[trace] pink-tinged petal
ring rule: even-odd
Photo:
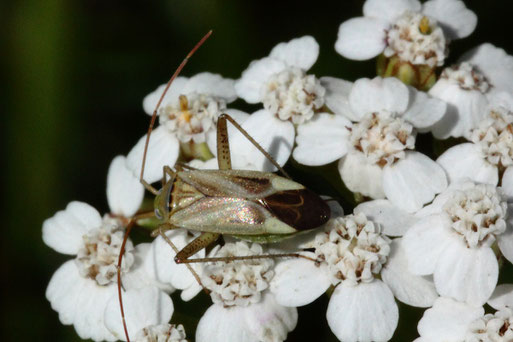
[[[442,253],[454,238],[450,229],[451,220],[448,217],[440,215],[431,215],[421,219],[408,230],[404,236],[402,244],[408,258],[408,268],[413,274],[422,275],[426,275],[433,274],[435,270],[435,266]]]
[[[418,331],[420,335],[428,341],[464,341],[470,324],[477,319],[484,315],[484,310],[481,306],[476,307],[455,301],[449,298],[442,297],[436,300],[432,308],[426,310],[418,325]]]
[[[349,96],[349,103],[353,112],[357,118],[361,119],[366,114],[385,110],[390,112],[401,113],[405,112],[408,106],[409,98],[409,90],[402,82],[395,78],[385,78],[377,77],[371,80],[364,78],[356,81]]]
[[[170,245],[160,236],[153,241],[147,256],[144,261],[144,267],[147,273],[154,279],[162,283],[169,283],[176,289],[184,290],[192,287],[196,290],[196,280],[188,267],[184,264],[176,264],[174,258],[176,254]],[[166,236],[171,240],[179,251],[194,239],[190,235],[184,230],[178,229],[166,232]],[[201,250],[190,258],[201,258],[205,256],[205,251]],[[197,273],[201,273],[201,264],[198,263],[191,266]]]
[[[135,290],[130,290],[123,292],[123,304],[127,329],[130,337],[134,338],[138,331],[148,326],[169,323],[174,310],[173,303],[170,297],[162,291],[155,287],[147,287]],[[115,296],[109,300],[104,314],[105,320],[105,325],[110,332],[118,339],[126,341],[118,298]]]
[[[83,242],[83,237],[88,231],[101,225],[102,219],[98,211],[91,206],[82,202],[75,201],[69,203],[65,210],[59,211],[52,217],[44,221],[43,226],[43,240],[45,244],[62,254],[76,254],[81,247]]]
[[[384,19],[390,22],[394,21],[398,16],[402,15],[405,11],[418,12],[421,10],[421,5],[419,1],[415,0],[389,0],[385,1],[381,0],[367,0],[363,7],[363,12],[366,17],[375,17]]]
[[[389,200],[398,207],[408,212],[414,212],[420,209],[425,204],[433,200],[436,194],[442,192],[447,186],[447,177],[442,167],[434,161],[419,152],[410,151],[406,153],[405,158],[393,165],[385,167],[383,173],[383,186],[384,192]]]
[[[488,99],[478,90],[465,90],[456,85],[449,82],[445,79],[441,77],[430,90],[429,94],[446,102],[448,105],[446,113],[443,118],[434,125],[432,129],[433,135],[439,139],[445,139],[449,137],[469,137],[471,130],[475,128],[484,119],[487,114]]]
[[[242,125],[249,135],[259,143],[263,149],[269,153],[280,165],[284,165],[291,155],[295,134],[294,125],[289,121],[283,121],[279,119],[274,115],[265,110],[261,110],[252,114]],[[271,172],[276,170],[272,163],[244,136],[240,132],[236,131],[230,138],[230,146],[232,153],[232,167],[235,169],[252,169]]]
[[[504,193],[508,198],[508,202],[513,202],[513,167],[509,166],[511,167],[506,168],[501,180],[501,186]]]
[[[247,120],[251,115],[247,113],[236,109],[227,109],[223,111],[230,116],[240,125]],[[211,130],[206,133],[206,142],[209,148],[213,155],[217,156],[217,129]],[[228,133],[230,140],[238,130],[228,121],[227,127]],[[217,161],[213,169],[218,169]]]
[[[224,78],[220,75],[207,72],[203,72],[191,77],[184,86],[181,94],[197,93],[224,98],[228,103],[234,101],[237,97],[234,86],[235,80]]]
[[[318,58],[319,52],[319,46],[315,39],[311,36],[304,36],[302,37],[293,39],[288,42],[284,42],[277,45],[273,48],[269,56],[270,57],[280,60],[289,66],[292,66],[300,68],[306,71],[311,68]]]
[[[246,308],[240,307],[230,307],[226,308],[221,305],[213,304],[215,305],[210,306],[201,318],[198,324],[196,332],[196,342],[259,342],[258,338],[251,333],[248,329],[244,312]]]
[[[340,115],[322,113],[316,115],[313,120],[298,126],[296,141],[297,145],[293,152],[293,156],[300,164],[315,166],[327,164],[340,158],[347,153],[348,145],[348,137],[350,133],[349,128],[353,126],[350,121]]]
[[[329,287],[331,283],[326,270],[309,260],[296,258],[287,260],[280,261],[275,268],[275,275],[272,280],[270,285],[270,289],[279,304],[290,307],[299,307],[310,303],[322,295]]]
[[[130,217],[136,213],[142,202],[144,195],[144,187],[140,182],[138,178],[134,176],[134,174],[127,166],[125,156],[117,156],[112,161],[108,171],[107,180],[107,199],[111,212],[126,217]]]
[[[423,6],[423,13],[436,19],[443,29],[446,36],[451,39],[458,39],[467,37],[473,32],[477,24],[477,16],[472,10],[467,9],[463,1],[457,0],[429,0]]]
[[[467,178],[477,182],[497,185],[498,181],[498,172],[497,167],[489,163],[485,158],[478,145],[471,143],[466,143],[454,146],[445,151],[437,160],[437,161],[445,170],[451,183]]]
[[[163,175],[163,168],[165,165],[173,167],[178,157],[179,151],[179,144],[178,139],[163,126],[159,126],[151,134],[147,152],[146,162],[145,167],[144,178],[148,183],[152,183],[162,179]],[[144,148],[146,141],[146,134],[137,143],[132,150],[128,153],[126,162],[128,167],[133,171],[135,177],[139,177],[142,165],[142,161],[144,152]]]
[[[269,81],[270,76],[286,69],[287,65],[282,61],[275,58],[268,57],[251,62],[248,68],[243,72],[241,78],[235,82],[235,89],[238,96],[249,103],[257,103],[261,101],[261,87]]]
[[[494,308],[494,309],[499,310],[505,307],[513,308],[513,284],[501,284],[496,287],[491,297],[488,301],[487,304]]]
[[[161,106],[166,106],[167,104],[178,103],[178,96],[183,93],[182,91],[184,87],[188,82],[188,78],[179,76],[174,80],[161,103]],[[143,109],[148,115],[152,115],[161,96],[166,87],[166,84],[162,84],[154,91],[145,97],[143,101]]]
[[[466,53],[461,57],[460,61],[467,61],[476,66],[478,70],[484,74],[489,82],[493,85],[496,91],[503,91],[511,93],[513,92],[513,56],[507,54],[504,50],[489,43],[484,43]]]
[[[385,197],[382,184],[382,176],[383,170],[375,164],[371,164],[363,154],[359,152],[350,152],[339,161],[338,167],[341,177],[347,188],[353,192],[358,192],[366,196],[377,199]]]
[[[339,28],[337,40],[335,44],[335,50],[344,57],[355,60],[366,60],[377,56],[386,48],[386,31],[389,25],[386,21],[377,18],[359,17],[344,21]]]
[[[430,307],[438,297],[434,283],[430,277],[415,275],[408,271],[408,259],[402,245],[402,239],[393,239],[391,246],[391,253],[388,257],[387,262],[381,272],[382,279],[389,287],[397,299],[406,304],[417,307]]]
[[[81,277],[73,259],[62,265],[53,275],[46,291],[46,297],[50,302],[53,309],[59,313],[59,318],[62,323],[66,325],[73,324],[79,336],[83,339],[115,341],[116,337],[110,333],[104,325],[104,318],[103,313],[109,299],[115,295],[117,290],[116,285],[102,286],[98,286],[95,281]]]
[[[498,245],[501,252],[504,257],[511,263],[513,263],[513,227],[512,223],[513,219],[512,214],[513,216],[513,208],[511,203],[508,208],[508,215],[507,226],[506,231],[497,237]]]
[[[275,301],[274,296],[268,293],[263,298],[259,303],[251,305],[245,308],[244,312],[247,328],[258,341],[282,341],[286,340],[287,334],[295,328],[297,324],[298,316],[296,308],[285,307],[279,304]]]
[[[383,199],[379,199],[377,200],[369,201],[359,204],[354,210],[354,214],[364,213],[369,219],[382,225],[384,234],[391,236],[401,236],[418,220],[413,215],[402,210],[387,200]]]
[[[353,83],[345,80],[332,77],[322,77],[320,80],[322,86],[326,89],[325,100],[326,105],[330,110],[336,114],[344,116],[349,119],[356,121],[356,119],[353,114],[349,105],[349,95],[353,85]]]
[[[421,132],[426,132],[430,130],[433,125],[442,119],[447,110],[447,104],[439,99],[433,98],[428,95],[425,92],[419,91],[412,87],[408,87],[410,92],[410,106],[403,116],[403,119],[409,122]]]
[[[370,283],[360,283],[355,286],[345,286],[341,285],[337,286],[330,300],[327,311],[327,321],[332,331],[340,341],[348,342],[365,341],[388,341],[392,336],[397,326],[398,320],[398,308],[392,293],[386,284],[379,280],[375,280]]]
[[[442,252],[436,264],[434,275],[434,279],[437,290],[441,296],[450,297],[469,304],[479,306],[484,304],[490,297],[497,283],[498,277],[498,262],[491,248],[487,247],[473,248],[467,248],[461,239],[457,238],[452,240]]]

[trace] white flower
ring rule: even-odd
[[[419,0],[367,0],[363,8],[364,16],[351,19],[341,24],[338,33],[338,38],[335,45],[336,51],[345,57],[357,60],[365,60],[375,57],[381,53],[388,57],[396,55],[402,60],[414,64],[428,65],[432,67],[443,65],[447,53],[446,48],[449,40],[463,38],[471,34],[477,23],[477,17],[473,12],[467,9],[462,1],[456,0],[430,0],[422,5]]]
[[[396,206],[409,212],[417,211],[426,203],[430,202],[436,194],[444,190],[447,185],[446,175],[440,166],[424,155],[414,150],[416,131],[426,131],[444,115],[447,106],[442,102],[428,97],[425,93],[409,88],[397,79],[376,77],[372,80],[362,79],[356,81],[348,96],[345,113],[347,117],[357,123],[352,123],[342,115],[320,114],[310,122],[298,127],[297,145],[293,154],[294,158],[301,163],[308,165],[323,165],[339,159],[339,171],[345,184],[351,191],[375,198],[387,197]]]
[[[226,105],[236,99],[233,80],[223,78],[219,75],[205,72],[190,78],[182,77],[177,77],[171,85],[162,102],[158,111],[160,126],[153,131],[148,148],[146,168],[144,177],[147,182],[152,183],[162,178],[162,169],[164,165],[173,166],[178,158],[181,144],[204,143],[209,139],[209,135],[216,135],[216,127],[217,117],[222,113],[227,112]],[[139,177],[146,138],[144,135],[130,152],[127,157],[128,167]],[[153,92],[146,96],[143,102],[144,111],[151,116],[166,86],[161,85]]]
[[[318,113],[326,111],[325,106],[336,112],[339,104],[336,98],[348,90],[349,82],[328,77],[320,79],[305,73],[317,60],[319,49],[318,44],[312,36],[304,36],[275,46],[268,57],[253,61],[235,84],[237,95],[250,103],[262,103],[265,109],[254,113],[248,121],[251,121],[251,132],[266,150],[274,152],[280,164],[285,163],[289,157],[294,144],[295,132],[294,125],[302,125],[312,120]],[[248,143],[244,143],[244,148],[252,148]],[[269,165],[266,170],[275,170]]]
[[[271,258],[239,261],[219,262],[212,264],[204,265],[202,280],[207,288],[211,291],[211,297],[214,303],[201,318],[197,328],[196,341],[200,342],[277,341],[282,341],[286,339],[288,333],[294,329],[298,318],[296,309],[283,306],[277,303],[277,299],[270,287],[270,283],[274,275],[274,262]],[[220,257],[255,255],[263,254],[263,249],[257,244],[248,245],[245,241],[244,242],[228,243],[218,250],[214,250],[211,256]]]
[[[496,256],[491,247],[497,239],[500,250],[509,261],[513,260],[512,233],[511,225],[506,223],[508,206],[500,188],[486,184],[477,184],[471,181],[461,181],[450,185],[447,190],[436,197],[431,205],[427,206],[416,214],[420,219],[406,233],[403,238],[403,245],[407,255],[409,268],[412,273],[420,275],[433,274],[437,291],[442,296],[449,297],[475,305],[482,305],[491,295],[497,283],[498,275],[498,264]]]
[[[392,337],[398,322],[398,306],[384,276],[383,281],[375,278],[380,274],[391,253],[391,242],[386,236],[382,235],[380,226],[369,220],[362,213],[333,219],[326,224],[325,231],[318,233],[315,238],[315,253],[304,254],[322,261],[318,264],[302,259],[284,260],[277,265],[276,274],[271,283],[271,289],[276,295],[278,303],[289,306],[299,306],[311,303],[331,286],[336,286],[329,303],[327,311],[328,325],[340,341],[385,341]],[[388,273],[393,278],[395,274]]]
[[[434,303],[433,307],[427,310],[424,314],[418,325],[419,338],[414,341],[419,342],[437,342],[441,341],[470,342],[496,342],[509,341],[513,340],[513,310],[507,306],[493,307],[498,310],[494,313],[485,314],[482,306],[473,306],[468,304],[455,301],[453,299],[441,297]]]
[[[502,174],[502,179],[501,184],[506,185],[513,184],[513,117],[512,106],[505,103],[500,98],[495,101],[491,102],[488,110],[488,114],[475,129],[470,132],[472,143],[466,143],[457,145],[450,148],[446,151],[438,158],[437,162],[441,164],[447,172],[450,181],[453,182],[463,178],[469,178],[475,181],[495,185],[499,184],[499,175]],[[506,93],[500,93],[501,97],[513,103],[513,96]]]
[[[489,43],[485,43],[469,51],[461,57],[459,64],[445,69],[439,79],[429,92],[432,96],[442,99],[449,104],[447,114],[433,129],[434,136],[441,139],[451,137],[464,137],[471,140],[470,132],[489,114],[487,108],[491,97],[501,92],[513,93],[513,57],[509,55],[502,49],[496,47]]]
[[[104,340],[113,341],[123,337],[105,326],[104,312],[109,302],[115,300],[117,305],[117,269],[119,252],[124,236],[124,226],[128,221],[127,217],[134,214],[142,201],[144,188],[127,168],[124,157],[118,156],[113,161],[109,169],[107,191],[108,200],[112,213],[103,217],[90,205],[80,202],[71,202],[64,211],[60,211],[43,223],[43,239],[46,244],[60,253],[76,255],[75,259],[66,262],[54,273],[46,291],[46,295],[54,310],[58,311],[61,322],[66,325],[73,324],[79,336],[85,339],[91,338],[96,341]],[[133,273],[133,279],[124,283],[127,289],[144,288],[148,284],[139,280],[146,278],[138,273],[147,248],[143,243],[135,248],[129,239],[125,247],[126,252],[121,265],[123,277]],[[137,308],[143,310],[153,310],[155,302],[147,301]],[[121,325],[121,315],[117,314],[116,319]]]

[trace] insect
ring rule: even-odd
[[[184,165],[178,164],[173,171],[169,166],[164,166],[163,186],[159,191],[143,179],[147,149],[151,133],[159,107],[171,83],[198,47],[211,35],[210,31],[186,57],[168,83],[155,108],[148,131],[142,164],[140,180],[147,190],[155,194],[154,216],[161,222],[152,235],[159,235],[176,251],[175,262],[186,264],[201,285],[201,280],[189,264],[195,262],[227,261],[277,257],[303,257],[297,253],[244,256],[234,256],[227,258],[202,258],[190,259],[194,254],[213,243],[222,235],[227,235],[244,240],[262,243],[277,242],[303,231],[314,229],[327,222],[330,217],[330,209],[326,202],[317,194],[291,179],[276,161],[232,118],[226,114],[221,114],[217,120],[217,152],[218,170],[200,170]],[[227,127],[228,121],[234,126],[262,153],[278,168],[284,176],[268,172],[232,169]],[[200,232],[198,236],[182,249],[178,250],[164,232],[171,229],[179,229]],[[118,289],[121,311],[127,339],[129,341],[122,305],[120,267],[118,267]],[[121,248],[118,264],[120,266],[124,248],[124,243]],[[132,225],[128,225],[125,240],[128,236]]]

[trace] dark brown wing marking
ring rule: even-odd
[[[282,191],[266,197],[260,201],[268,209],[279,219],[283,222],[293,227],[298,230],[306,230],[315,228],[327,222],[330,217],[330,210],[326,202],[313,192],[307,189],[291,190]]]

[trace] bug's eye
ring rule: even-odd
[[[162,216],[160,211],[157,207],[154,211],[155,215],[157,219],[162,220],[163,218],[163,216]]]

